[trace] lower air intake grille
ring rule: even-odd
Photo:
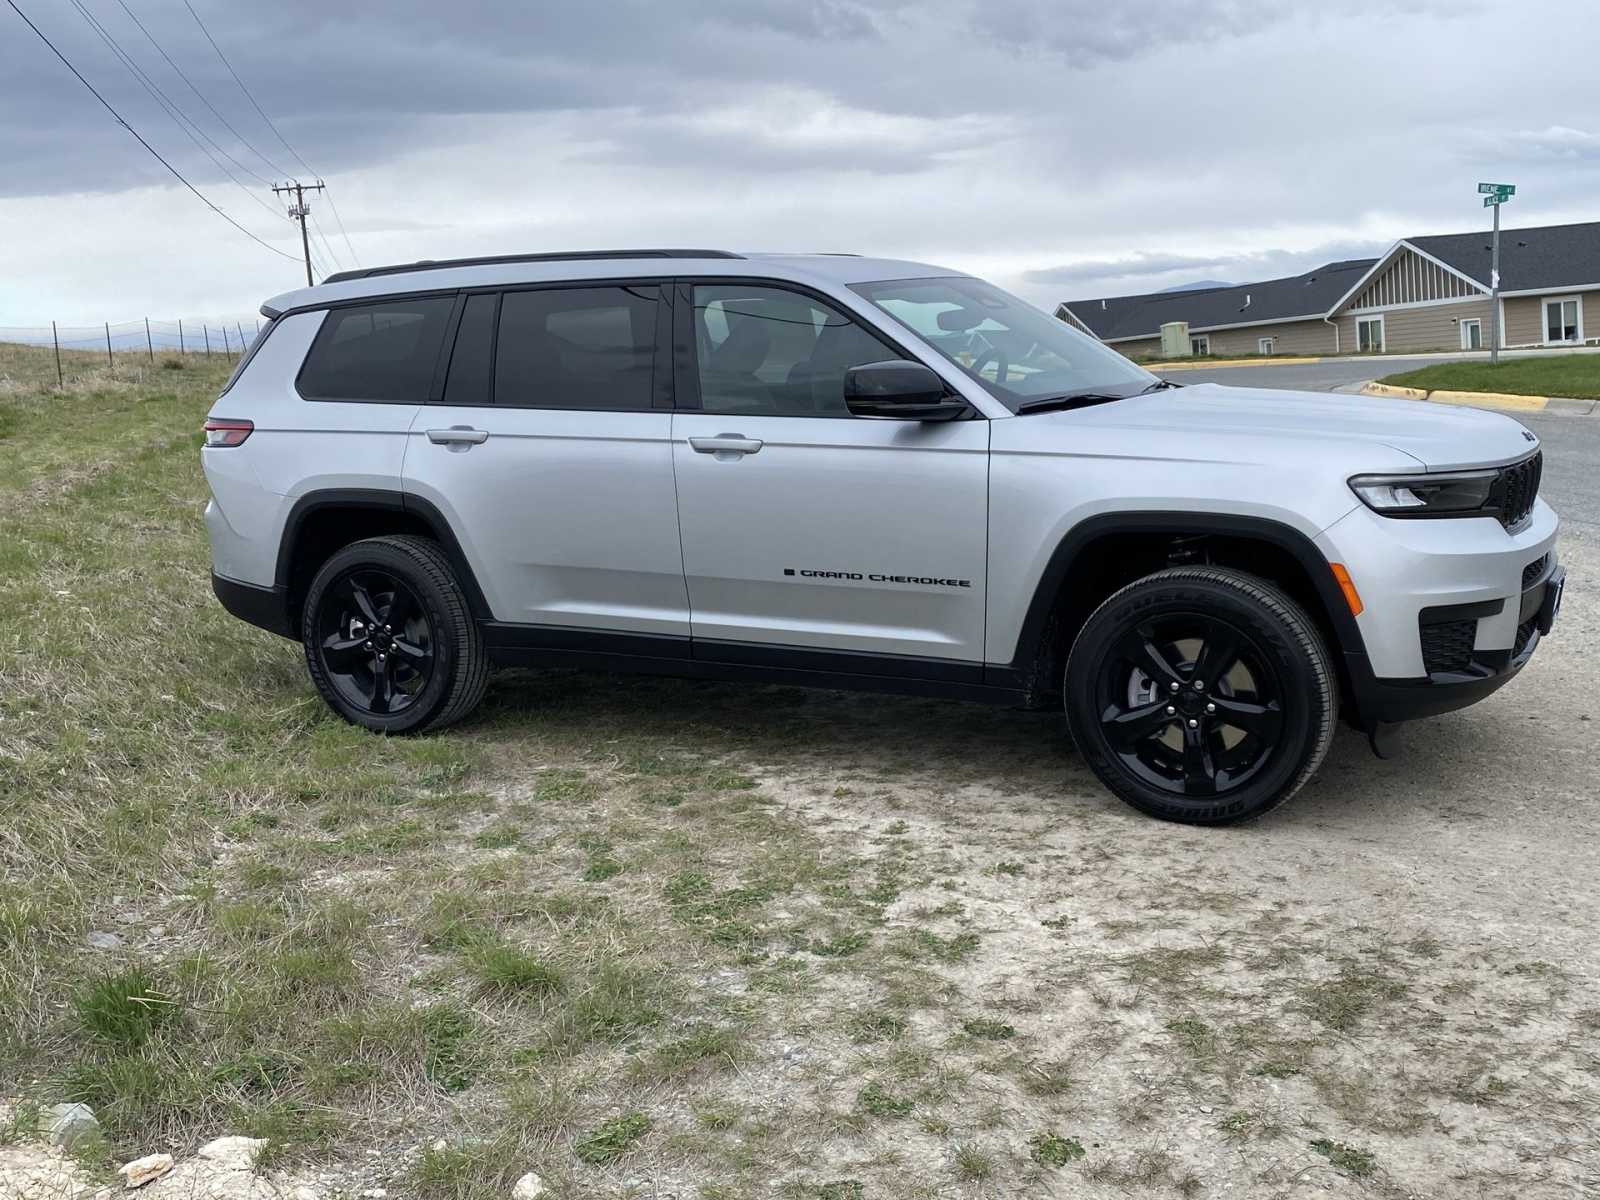
[[[1523,569],[1521,584],[1523,590],[1528,589],[1540,576],[1548,565],[1550,556],[1547,554],[1530,563]]]
[[[1466,673],[1471,667],[1477,622],[1473,619],[1460,620],[1420,625],[1421,647],[1425,668],[1428,673]]]

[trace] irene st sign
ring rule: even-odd
[[[1484,195],[1492,195],[1497,194],[1507,197],[1515,194],[1516,189],[1515,185],[1508,184],[1488,183],[1480,182],[1477,186],[1478,193]]]

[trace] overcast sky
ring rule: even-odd
[[[1521,0],[975,0],[640,0],[506,3],[192,0],[213,37],[294,151],[327,180],[355,254],[365,265],[424,257],[643,245],[847,251],[927,260],[983,274],[1038,302],[1163,288],[1199,279],[1255,280],[1380,250],[1400,236],[1488,227],[1474,189],[1480,179],[1518,183],[1508,226],[1600,219],[1600,11],[1594,0],[1540,7]],[[0,326],[252,312],[263,298],[296,285],[301,268],[232,230],[148,155],[15,15],[0,5]],[[253,109],[181,0],[77,0],[164,93],[237,162],[234,184],[148,95],[70,0],[16,2],[143,136],[219,208],[283,253],[298,257],[298,233],[248,168],[267,179],[307,170]],[[352,256],[325,201],[313,199],[327,258]],[[133,21],[135,16],[197,88],[198,97]]]

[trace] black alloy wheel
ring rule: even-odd
[[[1107,740],[1126,769],[1155,787],[1186,797],[1207,799],[1239,787],[1259,772],[1277,745],[1283,724],[1283,688],[1269,657],[1245,632],[1213,616],[1197,612],[1172,614],[1132,625],[1103,659],[1098,682],[1101,721]]]
[[[302,641],[309,674],[326,702],[346,720],[378,732],[402,734],[437,728],[462,718],[476,706],[486,687],[489,666],[479,627],[448,556],[437,542],[408,534],[365,539],[338,550],[318,569],[307,590],[302,614]]]
[[[1315,772],[1331,743],[1338,703],[1336,673],[1317,627],[1303,609],[1274,583],[1227,567],[1185,567],[1159,571],[1131,583],[1105,600],[1079,629],[1066,663],[1064,698],[1070,730],[1088,766],[1119,798],[1152,816],[1195,824],[1222,824],[1260,816],[1293,795]]]
[[[323,591],[317,619],[318,651],[329,680],[351,706],[379,716],[395,715],[416,701],[432,677],[435,664],[434,633],[418,598],[400,579],[381,569],[366,567],[345,572]]]

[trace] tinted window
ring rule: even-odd
[[[652,286],[555,289],[504,293],[501,304],[494,389],[497,404],[558,408],[647,409],[651,407],[659,288]]]
[[[701,404],[704,411],[765,415],[849,416],[843,397],[843,380],[847,368],[864,363],[901,358],[900,353],[831,308],[798,293],[767,287],[719,285],[694,288],[694,321],[700,373]]]
[[[298,386],[304,396],[325,399],[419,403],[426,402],[454,299],[442,297],[387,302],[358,307],[333,309],[327,315],[301,371]]]
[[[444,396],[444,404],[478,406],[490,404],[491,356],[495,317],[499,300],[498,294],[468,296],[462,315],[452,355]]]

